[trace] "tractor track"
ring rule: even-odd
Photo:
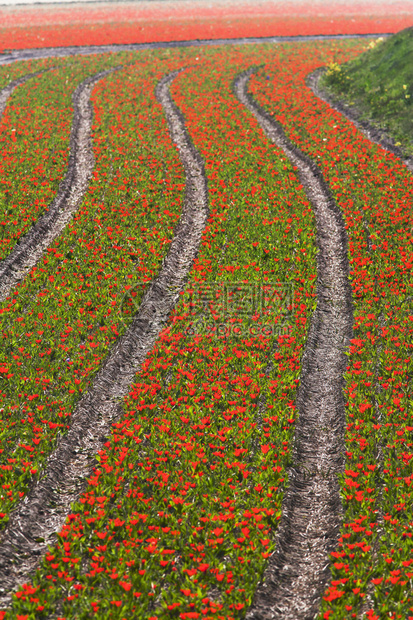
[[[40,71],[36,72],[29,73],[25,75],[10,82],[7,86],[3,87],[0,91],[0,120],[3,115],[7,105],[9,99],[12,94],[17,87],[23,84],[27,81],[44,73],[51,69],[45,69]]]
[[[276,537],[276,550],[270,558],[262,580],[255,593],[252,605],[246,616],[247,620],[311,620],[317,613],[322,595],[330,577],[329,554],[337,546],[342,517],[342,512],[338,476],[344,469],[345,406],[343,393],[347,351],[352,334],[353,322],[352,298],[347,251],[348,244],[343,217],[318,167],[289,140],[281,127],[248,93],[249,78],[258,68],[253,67],[238,76],[234,83],[234,93],[240,101],[255,117],[269,140],[281,148],[296,168],[298,176],[312,205],[316,219],[318,252],[317,261],[317,307],[312,317],[303,357],[297,400],[298,416],[292,458],[293,464],[289,471],[289,486],[284,496],[282,516]]]
[[[114,71],[119,70],[121,66],[106,70],[87,78],[75,90],[73,96],[73,118],[70,139],[70,147],[69,160],[66,174],[60,185],[55,198],[49,206],[47,211],[43,214],[26,234],[18,240],[9,255],[0,262],[0,302],[4,301],[10,294],[13,289],[30,271],[42,257],[46,248],[59,236],[78,208],[89,185],[94,165],[94,157],[92,148],[91,131],[93,116],[93,111],[90,98],[93,87],[97,82]]]
[[[176,71],[163,78],[157,86],[156,95],[164,109],[172,139],[177,145],[186,175],[186,186],[182,212],[167,254],[157,275],[146,292],[138,311],[129,328],[113,347],[89,390],[78,403],[72,415],[72,426],[48,459],[43,476],[39,477],[15,511],[11,513],[9,522],[0,539],[0,606],[9,606],[12,591],[27,579],[36,569],[43,554],[55,540],[56,534],[63,524],[72,504],[79,496],[95,464],[94,456],[101,447],[112,429],[112,424],[122,413],[122,399],[127,395],[136,373],[153,347],[160,332],[177,302],[186,282],[200,243],[209,213],[207,183],[202,159],[193,146],[186,130],[183,116],[172,100],[169,90],[170,84],[180,71]]]

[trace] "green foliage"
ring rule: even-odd
[[[363,118],[371,121],[378,126],[388,131],[395,141],[409,155],[413,155],[413,111],[412,107],[413,91],[413,28],[408,28],[385,40],[381,38],[370,42],[365,52],[356,58],[342,65],[331,63],[322,81],[323,85],[350,104],[355,104],[362,114]]]

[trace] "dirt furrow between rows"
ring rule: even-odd
[[[314,618],[330,576],[329,555],[337,546],[342,517],[342,508],[339,490],[338,476],[344,469],[345,406],[343,393],[346,356],[352,334],[353,320],[352,296],[349,278],[348,244],[343,217],[315,163],[293,145],[277,122],[257,104],[248,92],[249,78],[257,68],[252,68],[238,76],[234,84],[235,94],[254,116],[269,139],[283,150],[297,169],[298,175],[314,211],[317,229],[317,306],[312,318],[302,361],[302,367],[297,399],[298,416],[289,479],[289,487],[283,499],[283,511],[277,535],[275,552],[271,557],[246,618],[250,620],[266,620],[280,618],[284,620],[307,620]]]
[[[30,79],[36,77],[49,70],[49,69],[39,71],[27,74],[10,82],[7,86],[0,90],[0,120],[4,113],[9,99],[15,89],[19,86],[23,84]]]
[[[140,307],[128,330],[116,343],[87,393],[81,398],[72,415],[72,426],[49,459],[44,476],[34,485],[16,511],[12,513],[6,529],[1,538],[0,557],[0,606],[10,604],[10,592],[27,579],[63,524],[72,503],[79,495],[95,464],[94,457],[112,430],[112,424],[121,415],[123,398],[127,395],[136,373],[155,343],[184,287],[200,244],[209,213],[207,183],[202,159],[192,145],[186,130],[183,117],[173,102],[169,91],[170,85],[178,72],[176,71],[162,79],[157,88],[157,97],[164,109],[172,139],[177,146],[186,174],[186,185],[182,211],[169,249],[159,273],[146,291]]]
[[[62,231],[77,210],[89,185],[94,165],[94,157],[92,148],[91,131],[93,116],[93,111],[90,98],[93,87],[100,80],[110,73],[121,68],[120,66],[113,69],[102,71],[86,79],[75,91],[73,95],[74,112],[70,140],[70,150],[68,166],[65,178],[61,182],[56,196],[46,212],[42,215],[26,235],[19,240],[11,252],[0,264],[0,302],[4,301],[10,294],[13,288],[25,277],[41,258],[44,252]]]

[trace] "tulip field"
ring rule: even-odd
[[[95,454],[85,454],[84,476],[49,542],[39,533],[36,566],[9,591],[1,591],[0,619],[165,619],[240,620],[246,616],[274,549],[291,467],[302,356],[316,303],[318,234],[312,206],[293,162],[265,134],[256,119],[234,95],[234,79],[253,66],[248,91],[300,151],[315,162],[341,212],[347,233],[354,322],[344,387],[346,424],[342,453],[346,462],[339,480],[342,513],[338,544],[329,557],[331,576],[320,597],[318,619],[413,619],[413,413],[412,409],[413,347],[413,173],[394,155],[368,140],[348,119],[318,98],[305,81],[316,68],[346,61],[366,50],[368,38],[276,43],[182,47],[26,60],[0,66],[0,91],[13,81],[33,73],[10,94],[0,120],[0,260],[4,260],[52,205],[72,160],[73,92],[90,76],[110,70],[91,87],[93,171],[75,213],[21,280],[2,294],[0,307],[0,550],[15,512],[47,472],[51,456],[76,421],[76,406],[95,384],[106,359],[130,328],[141,303],[164,264],[180,221],[188,173],[156,89],[163,78],[175,71],[169,91],[186,129],[192,149],[203,163],[208,195],[207,222],[185,283],[173,310],[117,406],[116,419],[108,421]],[[45,522],[54,511],[52,501],[44,514]]]

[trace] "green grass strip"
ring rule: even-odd
[[[330,63],[322,83],[329,91],[357,109],[363,120],[372,121],[374,125],[387,130],[394,139],[397,146],[401,146],[407,155],[413,156],[413,28],[410,27],[384,40],[380,38],[370,42],[366,51],[357,58],[341,65],[335,62]]]

